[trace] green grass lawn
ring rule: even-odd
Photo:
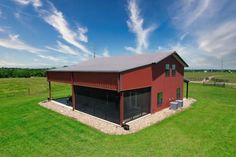
[[[107,135],[74,120],[39,106],[38,102],[47,99],[47,83],[45,78],[35,78],[25,79],[0,79],[0,156],[95,156],[154,156],[223,156],[236,156],[236,89],[228,87],[224,88],[203,86],[199,84],[190,84],[190,96],[198,100],[192,107],[165,120],[160,123],[147,128],[137,133],[129,135],[121,135],[117,136]],[[70,87],[59,84],[53,84],[53,97],[65,96],[70,94]]]
[[[185,78],[186,78],[193,81],[200,81],[207,77],[212,76],[215,78],[220,79],[228,80],[228,82],[232,83],[236,83],[236,72],[231,73],[225,72],[205,72],[207,73],[203,72],[191,72],[187,71],[189,72],[185,72]]]

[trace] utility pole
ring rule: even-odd
[[[223,55],[221,58],[221,70],[223,73]]]
[[[95,52],[96,54],[95,49],[95,47],[94,44],[92,50],[93,48],[93,57],[95,60],[96,55]]]

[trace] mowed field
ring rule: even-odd
[[[190,84],[189,96],[198,100],[195,104],[184,112],[177,114],[159,123],[145,129],[137,133],[129,135],[107,135],[74,120],[39,106],[38,102],[47,99],[47,83],[45,78],[18,78],[14,79],[0,79],[0,156],[58,156],[125,156],[129,157],[146,156],[214,156],[236,156],[236,89],[228,86],[224,88],[220,87],[204,86],[200,84]],[[53,98],[69,95],[71,91],[70,87],[62,84],[53,84]]]
[[[236,83],[236,72],[231,73],[227,72],[193,72],[187,71],[184,73],[185,77],[186,78],[193,81],[200,81],[207,77],[213,77],[217,79],[229,80],[227,81],[230,83]]]

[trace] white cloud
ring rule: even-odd
[[[35,53],[36,54],[40,52],[44,52],[45,50],[34,47],[30,45],[19,39],[19,35],[17,34],[13,35],[9,35],[9,37],[7,38],[0,38],[0,47],[9,48],[7,49],[12,49],[20,51],[26,51],[31,53]]]
[[[19,20],[21,16],[19,12],[15,12],[17,13],[14,13],[15,18]]]
[[[47,10],[41,9],[37,9],[38,13],[39,13],[43,20],[53,27],[61,36],[65,41],[74,46],[78,48],[83,52],[90,54],[92,53],[87,49],[88,48],[81,43],[82,42],[87,42],[88,40],[86,35],[87,29],[87,28],[80,27],[79,26],[77,31],[72,30],[69,26],[69,25],[64,16],[63,13],[57,10],[52,3],[49,3],[49,9]]]
[[[78,56],[80,52],[84,54],[79,58],[78,59],[80,60],[84,58],[89,58],[87,57],[82,57],[86,54],[87,55],[92,55],[92,54],[89,50],[82,42],[87,43],[88,39],[87,35],[88,29],[78,24],[76,29],[72,29],[66,19],[62,12],[58,10],[57,9],[50,1],[45,1],[45,4],[43,5],[42,1],[38,0],[16,0],[19,4],[24,5],[33,5],[35,10],[44,21],[51,26],[59,33],[61,38],[67,43],[71,45],[71,46],[68,45],[64,43],[57,41],[57,45],[54,47],[50,46],[46,46],[46,48],[50,50],[59,52],[64,54],[68,54],[76,56]],[[59,59],[58,58],[40,53],[38,57],[56,62],[65,62],[65,60]],[[18,17],[17,14],[16,17]]]
[[[188,34],[189,33],[183,33],[180,37],[180,41],[183,41],[186,37]]]
[[[79,40],[84,42],[88,42],[88,36],[87,38],[86,34],[88,31],[89,30],[85,27],[80,26],[80,28],[78,25],[78,31],[77,29],[78,34],[78,38]]]
[[[129,28],[131,32],[133,32],[136,36],[136,46],[135,48],[131,47],[126,47],[125,46],[126,50],[139,54],[143,53],[143,50],[147,49],[148,45],[148,38],[151,32],[153,32],[156,28],[155,24],[146,28],[143,28],[144,19],[140,16],[140,11],[137,5],[135,0],[129,0],[128,5],[129,15],[129,19],[127,22]]]
[[[200,0],[196,1],[190,0],[184,0],[180,1],[176,1],[176,3],[174,3],[172,7],[175,7],[170,9],[171,14],[174,14],[172,18],[173,22],[179,26],[180,27],[185,28],[189,26],[190,26],[198,20],[203,16],[207,16],[210,14],[205,14],[205,13],[209,8],[211,1],[212,0]],[[175,10],[177,11],[172,11]]]
[[[190,45],[184,45],[180,43],[175,43],[177,44],[171,44],[167,46],[169,47],[161,47],[161,50],[164,51],[176,51],[186,62],[190,67],[191,68],[204,68],[202,67],[208,68],[212,68],[212,63],[207,61],[208,59],[204,53],[204,52],[200,50],[194,46]]]
[[[8,38],[4,38],[0,39],[0,47],[8,48],[9,49],[13,49],[19,51],[28,52],[34,54],[35,54],[39,57],[45,59],[56,62],[64,62],[63,60],[55,57],[54,56],[46,55],[42,54],[45,52],[47,52],[46,50],[37,48],[30,45],[19,39],[19,35],[17,34],[13,34],[15,35],[9,35]],[[21,66],[18,64],[11,64],[13,63],[6,64],[6,63],[2,61],[2,65],[1,63],[0,65],[11,66]]]
[[[19,4],[23,5],[27,5],[31,4],[36,8],[43,6],[42,5],[42,4],[41,0],[14,0]]]
[[[0,60],[0,67],[21,67],[25,66],[25,64],[12,62],[4,60]]]
[[[56,62],[62,61],[62,60],[53,56],[48,55],[44,55],[40,54],[38,56],[41,58],[49,60]]]
[[[0,27],[0,32],[5,32],[5,29]]]
[[[92,54],[87,47],[83,44],[80,42],[84,42],[86,43],[88,42],[88,38],[86,34],[88,30],[86,27],[84,27],[77,25],[77,30],[72,30],[69,24],[61,11],[57,10],[57,9],[50,1],[46,1],[48,5],[44,5],[45,7],[41,7],[43,6],[43,4],[42,1],[38,0],[15,0],[19,3],[23,5],[27,5],[31,4],[34,6],[35,10],[45,22],[51,26],[60,34],[62,39],[63,39],[68,43],[76,47],[81,50],[81,52],[87,53],[91,55],[93,55]]]
[[[187,10],[186,8],[186,14],[184,14],[188,17],[186,17],[187,21],[186,19],[186,24],[187,26],[193,23],[205,12],[209,5],[210,1],[211,0],[199,0],[197,5],[194,8],[194,10],[192,10],[192,6],[196,5],[193,2],[192,0],[191,3],[192,4],[190,8],[189,6]]]
[[[105,48],[103,53],[102,56],[105,57],[110,57],[110,54],[108,49],[106,48]]]
[[[9,56],[7,60],[6,58],[2,60],[0,58],[0,67],[6,67],[23,68],[47,68],[53,66],[59,66],[59,67],[61,66],[61,62],[55,62],[55,60],[52,64],[52,61],[47,59],[48,60],[47,62],[45,58],[43,61],[37,58],[35,58],[33,59],[34,63],[32,65],[32,62],[19,61],[19,62],[13,58],[9,58]]]
[[[2,17],[2,13],[3,15],[1,8],[0,10],[0,18]]]
[[[192,44],[184,44],[179,42],[177,43],[172,43],[168,45],[165,47],[158,47],[157,50],[160,51],[160,49],[165,52],[166,51],[176,51],[186,62],[189,66],[190,69],[209,68],[217,69],[221,69],[221,59],[223,58],[216,57],[219,54],[215,55],[210,55],[208,54],[203,50]],[[228,54],[223,57],[224,64],[224,68],[235,68],[236,66],[236,64],[234,63],[236,55],[233,53],[229,53],[231,54]]]
[[[236,51],[236,27],[236,21],[230,21],[220,25],[215,29],[207,30],[203,31],[198,34],[198,40],[199,48],[205,51],[210,55],[217,57],[222,57],[222,56],[233,52]]]
[[[34,62],[38,62],[40,60],[36,58],[33,59]]]
[[[46,46],[47,49],[59,52],[64,54],[75,55],[79,55],[79,52],[76,50],[72,48],[67,45],[64,44],[59,41],[57,41],[57,46],[55,48],[48,46]]]
[[[225,57],[225,65],[230,66],[228,56],[235,57],[234,53],[236,52],[236,45],[235,47],[236,39],[236,20],[232,13],[236,11],[235,5],[235,1],[231,1],[227,0],[223,1],[203,0],[196,1],[188,0],[182,0],[172,4],[169,10],[169,14],[171,15],[172,21],[176,29],[182,34],[179,40],[172,47],[176,50],[180,49],[180,53],[193,68],[197,67],[206,68],[204,67],[219,68],[220,66],[220,59]],[[185,40],[186,34],[186,31],[189,39]]]

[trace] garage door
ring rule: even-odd
[[[142,88],[144,89],[140,89],[128,91],[124,92],[124,116],[125,122],[132,120],[147,114],[150,113],[150,88]]]

